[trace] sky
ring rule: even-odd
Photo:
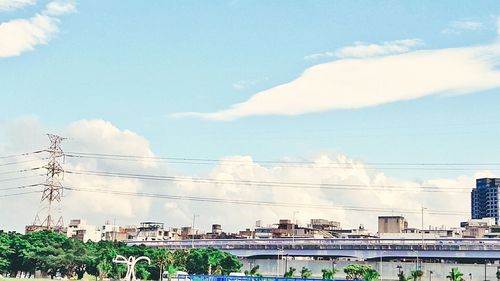
[[[0,0],[0,95],[3,107],[0,111],[0,157],[48,148],[47,132],[67,137],[61,146],[65,152],[99,153],[148,157],[135,161],[66,157],[63,168],[68,171],[103,171],[176,177],[177,181],[159,181],[65,173],[63,185],[68,187],[264,202],[289,202],[292,206],[273,204],[263,206],[207,202],[170,198],[129,196],[66,190],[60,212],[66,219],[83,218],[97,225],[109,220],[132,225],[144,220],[160,221],[169,226],[191,225],[195,214],[198,228],[208,230],[213,222],[230,231],[252,227],[259,218],[266,224],[295,215],[302,225],[311,217],[340,221],[344,227],[356,228],[361,224],[375,232],[377,215],[401,214],[407,217],[411,227],[418,227],[421,219],[418,210],[425,206],[425,225],[456,227],[470,216],[470,190],[478,177],[498,176],[500,151],[498,144],[500,113],[496,105],[500,100],[500,3],[496,1],[199,1]],[[39,207],[40,193],[15,195],[17,187],[45,181],[31,171],[31,178],[11,172],[43,165],[46,160],[25,156],[0,159],[0,229],[24,230],[24,225],[32,222]],[[288,186],[243,185],[241,181],[282,182]],[[202,183],[196,178],[236,181],[240,184]],[[317,188],[290,188],[291,183],[311,183]],[[161,161],[153,157],[215,160],[207,162],[165,159]],[[323,187],[344,184],[348,189],[327,189]],[[438,188],[438,192],[425,192],[420,186]]]

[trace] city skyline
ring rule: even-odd
[[[375,3],[326,1],[255,3],[251,1],[170,1],[166,3],[122,3],[118,1],[0,0],[0,82],[4,106],[0,116],[0,229],[23,231],[37,212],[40,194],[13,195],[16,187],[43,182],[38,172],[10,173],[45,165],[44,154],[4,157],[48,148],[47,132],[66,137],[61,146],[68,155],[63,162],[65,192],[61,208],[64,218],[85,218],[93,222],[115,218],[123,224],[149,220],[189,226],[195,214],[198,220],[218,222],[231,231],[245,227],[244,222],[262,220],[272,222],[282,218],[329,218],[353,229],[364,223],[367,229],[376,229],[376,215],[403,215],[410,221],[419,222],[423,206],[425,224],[455,226],[470,217],[470,194],[477,178],[499,176],[499,112],[494,106],[500,99],[500,4],[496,1],[454,3],[450,1],[409,3],[382,1]],[[221,199],[221,202],[188,200],[178,196]],[[231,200],[266,202],[270,204],[233,204]],[[108,189],[116,194],[87,192],[82,189]],[[169,177],[161,180],[149,180],[145,175]],[[141,175],[137,177],[116,177],[120,173]],[[160,196],[129,196],[133,192]],[[111,175],[95,175],[91,171],[115,173]]]

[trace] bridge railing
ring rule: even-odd
[[[126,243],[133,245],[143,244],[154,247],[163,247],[171,249],[200,248],[210,247],[229,250],[234,249],[338,249],[360,249],[383,250],[500,250],[500,239],[424,239],[423,241],[420,239],[337,239],[339,238],[325,239],[297,238],[293,240],[291,239],[216,239],[184,240],[130,241]]]
[[[235,276],[213,275],[178,275],[177,278],[178,281],[323,281],[328,280],[332,281],[332,279],[320,279],[310,278],[306,279],[300,278],[295,278],[273,277],[269,277],[261,276],[263,277],[255,276]],[[335,279],[335,281],[348,281],[341,279]],[[356,280],[359,281],[364,281],[362,280]]]

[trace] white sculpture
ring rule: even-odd
[[[151,262],[149,258],[144,256],[136,258],[137,257],[131,256],[127,259],[123,256],[119,255],[118,254],[114,260],[113,258],[113,262],[116,263],[126,264],[127,266],[127,272],[125,276],[122,280],[129,281],[135,281],[137,280],[135,274],[135,266],[138,261],[145,260],[150,264]]]

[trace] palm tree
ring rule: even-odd
[[[403,271],[400,271],[398,274],[398,281],[408,281],[412,280],[412,276],[406,277]]]
[[[300,274],[301,272],[301,278],[306,279],[312,276],[312,271],[309,269],[305,267],[302,267]]]
[[[421,278],[423,275],[423,271],[421,270],[413,270],[415,271],[411,271],[411,277],[412,277],[414,281],[421,280]]]
[[[258,265],[256,265],[249,270],[250,271],[246,270],[244,272],[244,274],[247,276],[262,276],[260,275],[262,274],[258,273],[258,269],[261,267]]]
[[[160,275],[160,281],[164,280],[163,279],[163,272],[166,265],[173,263],[173,257],[171,253],[164,249],[156,249],[152,252],[152,255],[153,263],[161,270],[159,271]]]
[[[337,274],[337,269],[335,268],[330,269],[332,270],[326,269],[322,269],[322,279],[327,280],[333,280],[335,277],[336,272]]]
[[[167,267],[167,273],[168,281],[171,281],[171,279],[175,274],[178,270],[178,268],[172,264],[169,264]]]
[[[292,267],[291,266],[287,272],[285,272],[284,277],[287,278],[293,278],[294,274],[296,270],[296,269]]]
[[[450,274],[446,277],[452,281],[463,281],[463,273],[462,273],[457,269],[459,268],[452,268]]]

